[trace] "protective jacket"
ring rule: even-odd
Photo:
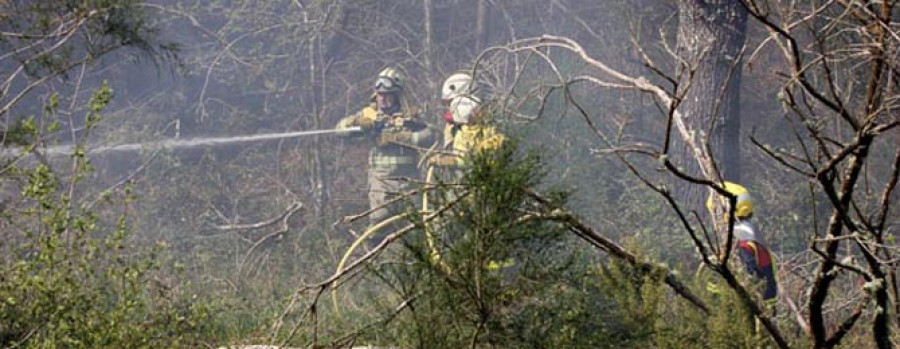
[[[434,136],[432,131],[425,123],[418,119],[415,111],[410,108],[403,108],[400,112],[389,115],[379,112],[375,104],[371,103],[356,113],[340,120],[335,128],[342,129],[369,124],[374,126],[364,130],[363,135],[375,141],[375,145],[370,152],[368,162],[370,166],[383,167],[409,165],[416,166],[421,149],[429,148],[434,141]]]
[[[464,125],[454,125],[445,129],[444,139],[452,137],[452,142],[445,142],[445,146],[450,148],[450,154],[443,154],[434,159],[431,163],[442,166],[460,166],[464,164],[468,155],[487,150],[496,149],[500,147],[505,140],[504,136],[495,129],[497,128],[491,125],[471,124]]]
[[[399,180],[400,176],[415,179],[419,178],[418,163],[421,149],[428,149],[434,141],[433,131],[417,117],[416,112],[407,107],[401,107],[399,112],[388,115],[378,110],[374,102],[355,113],[340,120],[334,128],[341,129],[357,126],[362,127],[364,132],[348,134],[367,138],[375,143],[370,151],[368,159],[368,176],[370,208],[377,208],[387,203],[397,196],[411,189],[413,181]],[[400,207],[391,207],[374,211],[369,217],[372,225],[400,212]]]
[[[752,223],[748,220],[740,220],[735,223],[734,230],[735,236],[738,240],[736,245],[737,253],[747,272],[759,279],[765,281],[765,288],[763,292],[763,298],[767,300],[772,299],[777,295],[777,281],[776,260],[772,254],[761,239],[761,235]]]

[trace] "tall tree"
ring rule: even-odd
[[[478,0],[476,15],[476,49],[481,50],[490,43],[490,8],[487,0]]]
[[[681,60],[676,73],[683,96],[679,109],[691,131],[698,141],[694,146],[705,144],[704,140],[708,139],[711,148],[703,151],[711,151],[721,161],[717,165],[721,175],[726,179],[737,182],[741,181],[740,157],[740,86],[742,73],[741,55],[746,35],[747,11],[739,2],[727,0],[678,0],[677,54]],[[674,148],[676,161],[694,175],[698,174],[695,154],[701,149],[690,149],[691,145],[681,145]],[[689,204],[702,202],[705,192],[697,186],[683,190],[685,202]],[[719,178],[707,178],[715,181]]]

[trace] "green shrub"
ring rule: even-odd
[[[150,247],[130,245],[128,206],[134,198],[127,186],[119,191],[122,195],[100,194],[107,200],[100,209],[87,200],[79,200],[78,185],[92,169],[80,144],[72,154],[72,172],[66,175],[55,173],[46,163],[8,167],[3,177],[20,185],[4,188],[9,192],[16,188],[20,190],[18,203],[4,208],[2,257],[0,265],[0,346],[34,348],[124,348],[196,346],[211,311],[206,304],[188,293],[187,286],[168,282],[169,272],[162,268],[162,254],[167,246],[161,241]],[[112,96],[112,90],[105,84],[94,93],[86,119],[89,130],[100,120],[100,113]],[[111,223],[100,216],[113,216]],[[47,111],[52,112],[56,108],[52,105]]]

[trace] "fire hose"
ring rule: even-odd
[[[395,222],[400,219],[407,217],[406,213],[392,216],[368,228],[358,237],[353,242],[347,250],[337,266],[336,273],[340,273],[344,268],[351,255],[362,243],[377,231]],[[450,269],[443,261],[439,250],[436,243],[434,228],[430,223],[424,222],[424,229],[426,240],[426,244],[429,250],[432,261],[438,265],[442,271],[449,273]],[[435,169],[435,165],[429,165],[426,171],[425,184],[425,189],[422,194],[422,207],[421,214],[426,215],[431,212],[429,200],[429,194],[435,183],[434,175]],[[340,314],[337,291],[333,288],[332,295],[332,304],[335,314]],[[432,148],[429,153],[433,150]]]

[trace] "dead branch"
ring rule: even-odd
[[[281,224],[281,228],[270,233],[257,240],[247,251],[244,255],[238,267],[237,275],[241,275],[246,263],[255,250],[264,243],[273,238],[279,237],[288,231],[290,218],[303,207],[302,203],[298,201],[289,206],[288,210],[279,217]]]
[[[302,202],[296,201],[288,206],[288,208],[282,213],[276,217],[258,222],[252,223],[245,223],[241,224],[235,223],[224,225],[219,225],[215,226],[216,229],[222,231],[229,231],[240,230],[257,229],[269,226],[283,220],[286,216],[293,215],[295,212],[303,207]]]
[[[654,270],[662,267],[638,260],[639,258],[614,242],[604,237],[582,222],[576,217],[570,213],[556,207],[549,215],[542,216],[541,218],[559,222],[564,224],[575,234],[596,247],[601,249],[609,253],[613,256],[624,260],[633,266],[641,270],[646,271]],[[686,286],[681,283],[671,271],[666,270],[665,282],[678,294],[702,311],[708,314],[710,310],[706,304],[692,293]],[[525,189],[525,193],[543,205],[548,205],[550,201],[532,189]]]
[[[409,232],[416,228],[416,224],[409,224],[389,234],[377,245],[362,256],[358,258],[342,269],[337,271],[330,277],[317,283],[299,287],[292,297],[288,305],[274,324],[271,336],[274,339],[281,327],[285,319],[293,310],[294,305],[298,302],[300,296],[311,290],[317,290],[315,298],[303,313],[314,313],[319,298],[324,291],[336,288],[335,283],[342,279],[352,275],[362,266],[377,258],[386,248]],[[437,210],[424,216],[421,222],[426,224],[438,218],[445,212],[462,200],[469,196],[469,192],[463,192],[453,200]],[[301,324],[300,322],[291,330],[291,334],[288,338],[292,337],[296,332]]]

